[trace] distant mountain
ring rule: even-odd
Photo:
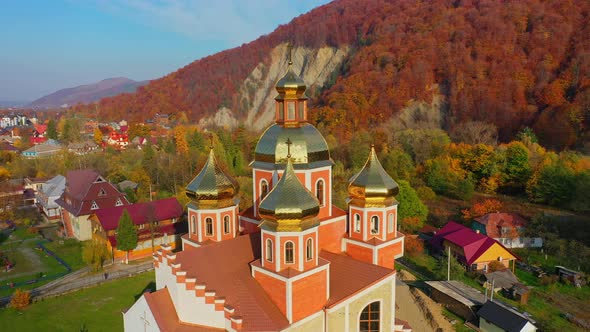
[[[200,59],[168,75],[152,81],[135,92],[102,99],[98,105],[80,105],[76,110],[93,116],[98,108],[101,116],[115,120],[125,113],[128,121],[142,121],[157,113],[172,114],[182,112],[192,121],[204,127],[244,125],[259,131],[274,119],[274,84],[287,70],[287,42],[293,42],[293,69],[307,82],[311,108],[310,117],[315,124],[321,125],[325,134],[333,134],[339,142],[346,142],[360,130],[382,130],[385,123],[414,128],[426,121],[451,132],[472,121],[482,121],[497,126],[501,141],[508,141],[525,126],[531,127],[544,144],[553,148],[579,147],[590,142],[590,2],[586,0],[558,1],[532,0],[515,1],[385,0],[336,0],[299,17],[250,43]]]
[[[27,107],[36,108],[52,108],[72,106],[79,103],[89,103],[100,100],[102,98],[108,97],[124,93],[130,93],[135,92],[137,88],[148,83],[148,81],[143,81],[139,82],[123,77],[109,78],[96,83],[77,86],[77,87],[62,89],[31,102]]]

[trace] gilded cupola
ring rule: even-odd
[[[190,182],[186,188],[186,195],[195,203],[203,207],[221,208],[234,205],[233,200],[238,191],[239,187],[238,183],[230,176],[223,171],[217,162],[215,156],[212,145],[211,145],[208,159],[200,173]]]
[[[278,182],[262,201],[259,206],[259,212],[263,219],[262,227],[268,230],[275,231],[301,231],[319,225],[319,221],[317,218],[319,211],[319,200],[301,183],[294,170],[290,155],[287,159],[287,163],[283,174]],[[287,145],[291,145],[290,140]]]
[[[349,198],[356,204],[362,206],[378,206],[389,205],[395,201],[394,196],[399,193],[399,189],[398,184],[386,173],[378,159],[373,145],[372,144],[368,159],[363,167],[351,180],[348,187]]]

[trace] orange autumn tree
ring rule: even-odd
[[[424,253],[424,244],[422,240],[421,240],[416,236],[408,236],[405,238],[404,245],[404,252],[408,255],[412,257],[418,256]]]
[[[21,310],[27,307],[30,303],[30,292],[19,289],[16,289],[11,299],[10,304],[11,307],[17,310]]]
[[[489,213],[501,211],[502,207],[502,203],[498,200],[494,199],[487,199],[482,202],[478,202],[473,204],[473,205],[470,209],[466,209],[462,210],[463,218],[467,220],[473,219],[484,215]]]

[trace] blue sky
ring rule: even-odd
[[[0,2],[0,100],[21,100],[30,101],[63,88],[95,82],[105,78],[122,76],[137,80],[155,79],[180,68],[199,58],[254,40],[261,35],[271,33],[278,25],[287,23],[293,18],[329,1],[325,0],[94,0],[9,0]]]

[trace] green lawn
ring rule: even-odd
[[[21,312],[10,309],[0,309],[0,322],[2,322],[2,330],[9,331],[78,331],[83,323],[89,331],[123,331],[122,311],[130,307],[148,286],[152,286],[155,278],[153,272],[147,272],[133,277],[114,281],[92,288],[82,290],[69,294],[32,304],[28,308]]]
[[[60,240],[52,241],[54,242],[44,243],[44,246],[48,249],[52,251],[56,254],[67,263],[71,266],[72,270],[76,270],[81,268],[86,265],[83,261],[82,256],[82,252],[83,242],[78,241],[74,239],[67,239],[62,241],[63,244],[60,244]]]

